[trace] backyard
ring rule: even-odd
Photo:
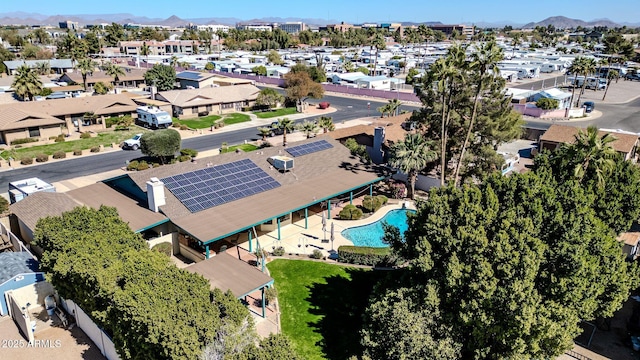
[[[257,117],[263,119],[276,117],[289,115],[296,114],[298,110],[294,107],[290,107],[288,108],[281,108],[273,110],[263,111],[257,111],[253,112]]]
[[[174,118],[172,123],[180,125],[184,125],[191,129],[208,129],[215,126],[216,122],[219,122],[220,118],[225,125],[230,125],[250,121],[250,117],[246,114],[236,113],[221,116],[215,115],[210,115],[205,117],[201,117],[192,119],[186,119],[182,120]]]
[[[26,157],[34,158],[39,154],[44,154],[51,155],[57,151],[63,151],[67,153],[77,150],[86,150],[96,146],[102,145],[109,148],[112,144],[119,144],[123,141],[130,138],[134,135],[146,131],[140,128],[135,129],[124,131],[112,131],[101,133],[94,135],[90,138],[67,141],[42,145],[38,145],[27,147],[15,148],[10,150],[6,150],[0,153],[0,157],[6,160],[10,157],[17,160]]]
[[[362,323],[361,317],[367,304],[368,298],[374,285],[385,273],[381,272],[311,261],[278,259],[266,264],[275,282],[275,286],[278,292],[278,300],[280,308],[282,332],[290,338],[299,355],[304,359],[347,359],[354,355],[360,356],[362,352],[359,333]]]

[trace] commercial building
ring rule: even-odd
[[[296,34],[302,31],[306,30],[306,24],[302,22],[287,22],[285,23],[274,23],[274,27],[276,27],[288,33],[292,34]]]

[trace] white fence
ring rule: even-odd
[[[81,328],[100,350],[103,356],[104,356],[109,360],[119,360],[120,358],[115,349],[115,347],[111,339],[103,330],[99,328],[87,314],[76,304],[71,300],[65,300],[62,303],[68,313],[74,316],[76,321],[77,326]]]
[[[1,222],[0,223],[0,233],[2,237],[8,238],[13,246],[13,252],[27,252],[31,254],[31,256],[35,258],[30,250],[29,245],[26,245]]]

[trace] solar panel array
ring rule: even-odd
[[[279,183],[249,159],[214,166],[161,179],[165,185],[181,202],[191,212],[197,212],[279,187]]]
[[[309,143],[288,148],[286,150],[288,153],[295,157],[301,156],[317,152],[328,149],[334,146],[325,140],[321,140],[315,142]]]
[[[194,80],[198,80],[203,76],[199,73],[195,72],[182,72],[178,74],[177,75],[176,77],[180,79]]]

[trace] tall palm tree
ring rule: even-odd
[[[409,197],[413,200],[415,192],[415,185],[419,171],[423,170],[430,163],[436,160],[438,155],[436,151],[432,150],[432,144],[424,138],[423,134],[417,133],[406,134],[404,140],[395,143],[391,148],[390,164],[407,175],[407,185],[410,190]]]
[[[105,71],[106,74],[113,77],[114,79],[114,85],[116,85],[120,81],[120,77],[125,75],[123,68],[119,66],[112,63],[108,63],[106,66]]]
[[[145,68],[148,68],[148,57],[150,53],[150,47],[144,41],[140,49],[140,55],[144,56],[146,57],[146,61]]]
[[[261,137],[262,137],[262,141],[266,141],[267,136],[271,135],[272,129],[268,127],[258,127],[257,130],[258,130]]]
[[[293,121],[287,118],[283,118],[278,120],[276,124],[274,124],[274,127],[282,131],[283,133],[283,146],[287,145],[286,135],[289,133],[293,132],[295,128],[295,125]]]
[[[602,100],[604,101],[606,97],[608,91],[611,84],[614,79],[617,81],[618,80],[620,76],[618,71],[614,69],[610,69],[607,74],[607,84]]]
[[[575,95],[575,90],[577,83],[577,79],[579,75],[583,73],[585,64],[584,59],[586,58],[582,57],[576,57],[573,61],[568,70],[574,77],[575,80],[572,83],[572,92],[570,104],[573,104],[573,102]],[[586,78],[585,81],[586,83]]]
[[[386,49],[386,45],[385,40],[382,34],[378,33],[377,33],[374,38],[372,43],[376,50],[376,55],[374,63],[374,67],[373,76],[376,76],[377,67],[379,55],[379,51],[382,50]]]
[[[609,133],[602,136],[598,133],[598,129],[594,126],[589,126],[586,132],[580,131],[575,137],[575,142],[567,146],[569,151],[573,156],[575,163],[573,172],[576,179],[582,181],[588,175],[592,175],[597,181],[599,187],[604,185],[605,175],[611,172],[615,165],[614,157],[618,155],[615,149],[610,144],[617,139]]]
[[[323,133],[328,133],[326,132],[335,130],[335,126],[331,117],[329,117],[323,116],[319,118],[317,122],[319,127],[323,130]]]
[[[576,106],[579,107],[581,97],[583,94],[587,84],[587,77],[590,75],[594,74],[596,69],[596,62],[594,59],[590,58],[584,58],[583,62],[582,71],[583,69],[582,75],[584,76],[584,80],[577,101]]]
[[[50,74],[51,70],[50,63],[47,61],[36,62],[34,69],[38,75],[46,75]]]
[[[28,100],[33,100],[34,97],[42,91],[42,83],[38,77],[37,73],[35,71],[25,64],[17,68],[12,86],[16,94],[21,97],[23,101]]]
[[[465,151],[469,143],[473,130],[477,116],[477,111],[481,96],[486,86],[500,78],[500,73],[497,67],[497,63],[503,59],[503,54],[502,50],[495,41],[490,41],[479,46],[475,52],[471,55],[472,59],[470,66],[470,70],[474,72],[475,80],[475,89],[474,104],[465,139],[460,153],[460,157],[455,169],[454,184],[457,185]]]
[[[177,67],[179,62],[179,58],[175,55],[172,55],[170,59],[170,64],[172,68],[173,68]]]
[[[297,126],[298,129],[305,133],[307,139],[318,132],[319,128],[316,122],[305,120],[305,121]]]
[[[83,85],[86,92],[87,89],[87,76],[88,74],[92,74],[95,69],[98,65],[97,62],[96,62],[89,58],[81,58],[83,59],[79,59],[75,67],[81,73],[83,81]]]
[[[389,117],[398,115],[398,113],[399,109],[402,104],[400,100],[398,99],[392,99],[388,100],[388,107]]]

